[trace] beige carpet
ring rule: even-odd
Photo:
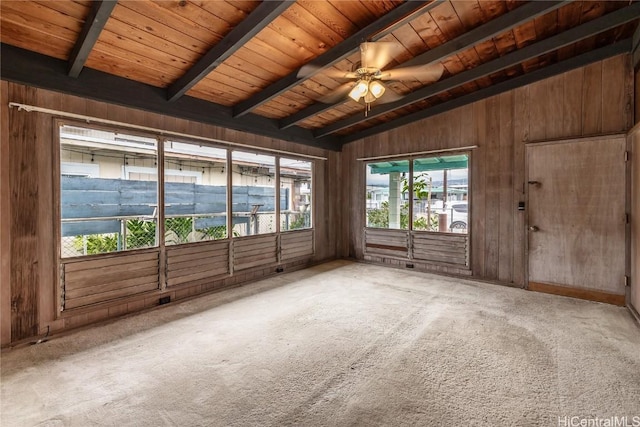
[[[557,426],[559,420],[623,417],[640,422],[640,330],[624,308],[409,271],[338,261],[141,314],[32,346],[1,353],[1,426],[279,426],[472,425],[503,426]]]

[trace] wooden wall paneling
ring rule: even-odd
[[[47,333],[45,325],[48,319],[52,319],[56,317],[57,303],[58,270],[57,261],[58,247],[56,234],[51,231],[56,229],[55,218],[57,210],[52,208],[57,205],[53,198],[54,190],[54,177],[52,171],[58,171],[53,166],[54,159],[59,162],[59,153],[54,151],[57,146],[54,142],[54,120],[51,116],[44,114],[37,114],[37,128],[38,136],[35,160],[38,171],[38,193],[37,197],[38,209],[38,266],[40,279],[39,284],[39,334]]]
[[[486,100],[485,104],[487,109],[486,120],[487,121],[486,130],[487,134],[485,144],[486,149],[485,166],[486,170],[485,185],[485,245],[484,249],[485,259],[485,276],[489,279],[495,280],[498,276],[499,250],[500,241],[499,240],[500,208],[500,193],[499,189],[500,179],[499,168],[500,170],[500,152],[499,148],[500,128],[500,98],[496,96]]]
[[[546,80],[537,82],[529,86],[529,112],[530,116],[529,135],[530,140],[535,141],[546,140],[546,125],[545,121],[546,117],[545,110],[545,100],[548,94],[547,92],[548,88],[546,84]]]
[[[582,120],[583,122],[582,109],[583,83],[584,71],[583,67],[570,71],[562,75],[563,81],[563,128],[565,135],[582,135]]]
[[[640,123],[640,69],[634,72],[634,76],[633,78],[634,82],[633,87],[634,87],[633,94],[633,99],[635,100],[634,107],[634,124]]]
[[[525,143],[529,138],[529,122],[530,124],[529,111],[530,106],[529,99],[529,87],[515,89],[514,94],[513,142],[514,146],[513,153],[513,201],[514,205],[520,202],[525,203]],[[526,233],[525,229],[526,219],[526,213],[527,205],[524,211],[515,211],[513,222],[513,264],[512,271],[514,283],[522,287],[525,285],[526,267]]]
[[[352,191],[349,203],[345,206],[346,214],[352,218],[350,229],[352,240],[352,244],[349,250],[349,255],[358,259],[362,258],[364,254],[363,250],[364,246],[364,242],[362,230],[365,225],[364,203],[365,197],[365,167],[363,162],[354,159],[351,163],[352,185]],[[361,158],[368,155],[366,149],[370,141],[356,145],[355,158]]]
[[[461,147],[476,145],[476,137],[473,124],[476,120],[474,113],[474,109],[473,104],[469,104],[462,107],[458,110],[455,111],[459,113],[451,116],[451,120],[460,124],[460,135],[458,143]]]
[[[634,118],[635,92],[634,71],[632,54],[626,56],[624,64],[625,68],[623,77],[625,89],[624,88],[625,122],[624,130],[632,129],[635,123]]]
[[[10,137],[8,95],[9,88],[7,81],[0,81],[0,88],[0,346],[8,345],[11,341],[11,260],[11,221],[12,217],[10,204],[11,200],[10,173]]]
[[[10,206],[11,212],[11,341],[17,341],[34,336],[38,333],[38,291],[40,286],[38,250],[39,238],[38,234],[39,216],[38,192],[39,174],[45,172],[38,169],[34,161],[38,148],[37,115],[12,108],[9,112],[10,134],[10,152],[9,177],[11,192]],[[10,99],[32,104],[36,102],[36,89],[22,86],[12,88]]]
[[[344,204],[344,195],[342,191],[343,183],[340,175],[342,170],[342,153],[330,153],[328,167],[329,175],[325,181],[325,191],[328,195],[330,200],[333,205],[331,210],[329,232],[331,236],[333,256],[342,258],[343,254],[340,248],[340,242],[343,237],[342,230],[343,223],[346,219],[348,223],[348,217],[344,217],[340,209]],[[316,241],[316,252],[318,249],[318,244]]]
[[[602,91],[603,95],[602,100],[602,133],[617,133],[627,131],[631,126],[631,92],[632,80],[630,56],[616,56],[602,61]],[[620,73],[621,68],[627,71],[621,79]]]
[[[342,165],[343,153],[337,153],[330,155],[331,162],[329,164],[331,167],[329,177],[325,183],[328,187],[325,191],[331,195],[333,206],[332,212],[333,222],[333,227],[330,231],[333,241],[333,248],[335,256],[339,258],[345,257],[342,247],[342,242],[345,238],[343,231],[344,222],[349,222],[349,217],[345,217],[341,209],[344,205],[344,199],[345,195],[343,190],[344,184],[341,174],[343,169]],[[318,244],[316,241],[316,251]]]
[[[342,214],[340,210],[342,206],[341,178],[339,175],[341,170],[339,162],[340,154],[336,152],[327,154],[327,161],[314,161],[314,177],[313,185],[315,189],[314,197],[322,196],[322,200],[313,202],[316,206],[314,222],[315,233],[314,238],[315,253],[314,258],[317,261],[332,258],[336,256],[338,250],[338,240],[341,236]],[[317,171],[321,171],[323,176],[319,175]]]
[[[470,169],[472,186],[471,193],[471,228],[472,232],[471,241],[471,253],[472,255],[471,266],[474,276],[485,277],[485,218],[486,214],[485,207],[485,188],[486,162],[485,160],[487,148],[486,144],[487,136],[487,125],[486,121],[487,113],[485,106],[487,100],[483,100],[473,104],[474,131],[478,147],[474,152],[471,158],[471,165]]]
[[[640,130],[636,130],[632,135],[631,140],[632,147],[631,168],[631,244],[631,279],[630,302],[636,312],[640,312]]]
[[[513,175],[514,161],[513,112],[514,92],[510,91],[499,96],[500,103],[499,156],[499,210],[500,214],[499,218],[498,280],[504,282],[513,282],[513,264],[514,250],[512,238],[513,234],[514,214],[516,207],[513,201]]]
[[[598,62],[584,67],[583,102],[582,108],[583,122],[582,135],[593,135],[602,133],[602,99],[603,95],[602,76],[602,62]]]
[[[357,214],[350,212],[347,208],[352,192],[352,182],[353,176],[350,170],[353,166],[353,162],[355,162],[355,157],[353,150],[357,143],[346,144],[342,149],[340,162],[341,166],[339,172],[340,176],[339,180],[342,184],[336,189],[340,194],[340,203],[338,207],[338,214],[340,218],[340,228],[338,238],[338,256],[346,258],[350,256],[349,250],[350,242],[352,241],[350,229],[350,224],[356,220]]]
[[[312,202],[313,211],[312,212],[313,217],[312,219],[314,226],[321,225],[322,234],[318,233],[316,238],[319,243],[317,246],[315,257],[317,259],[323,259],[327,251],[329,251],[333,240],[330,235],[331,231],[332,223],[335,219],[332,214],[333,209],[333,205],[330,199],[331,194],[327,192],[328,185],[327,181],[330,175],[332,159],[325,161],[315,161],[313,165],[313,170],[312,185],[315,189],[316,184],[320,182],[324,183],[324,191],[315,191],[313,195],[315,199]]]
[[[545,95],[532,101],[543,106],[544,110],[544,119],[543,123],[545,130],[545,139],[555,139],[566,136],[563,125],[564,123],[563,116],[564,110],[563,105],[565,101],[563,98],[563,84],[564,80],[562,75],[558,75],[545,80]]]

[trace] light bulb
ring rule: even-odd
[[[363,96],[368,92],[368,83],[362,80],[359,80],[353,88],[349,93],[348,96],[352,99],[357,102]]]
[[[383,84],[378,81],[373,80],[369,85],[369,91],[375,98],[379,98],[384,94],[385,90],[385,88]]]

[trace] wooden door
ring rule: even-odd
[[[528,289],[598,300],[624,305],[625,283],[624,279],[625,271],[625,139],[619,137],[527,145],[528,225]]]

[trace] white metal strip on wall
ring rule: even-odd
[[[257,146],[215,139],[156,128],[131,124],[122,122],[67,112],[24,104],[13,102],[9,102],[9,108],[16,108],[20,111],[33,112],[38,112],[61,117],[71,118],[84,121],[88,123],[92,122],[151,132],[157,133],[163,136],[169,136],[187,138],[187,139],[204,141],[229,146],[248,148],[256,150],[284,154],[291,156],[321,160],[327,160],[326,157],[295,153],[283,150],[273,149]]]
[[[433,150],[416,152],[404,153],[400,154],[377,156],[373,157],[359,158],[355,159],[358,161],[363,161],[380,160],[396,158],[405,157],[411,157],[419,155],[434,154],[452,152],[460,152],[467,151],[478,148],[477,144],[472,146],[458,147],[454,148]]]

